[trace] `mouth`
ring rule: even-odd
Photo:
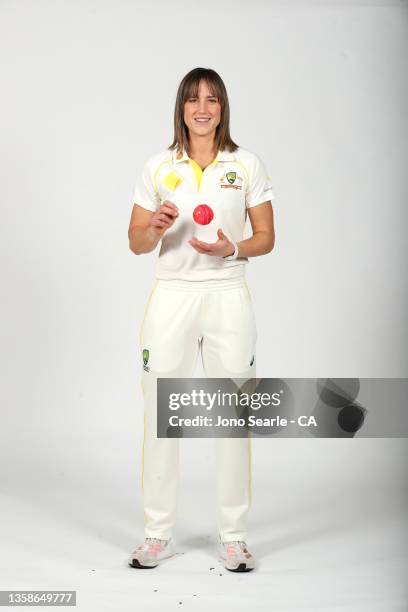
[[[194,120],[198,123],[202,123],[204,124],[209,122],[210,120],[210,118],[195,118]]]

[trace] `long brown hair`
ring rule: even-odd
[[[177,149],[180,153],[184,149],[189,153],[189,146],[188,129],[184,121],[184,104],[189,97],[197,97],[199,86],[201,79],[205,80],[212,95],[217,96],[221,106],[221,115],[220,122],[216,129],[215,142],[216,151],[221,150],[235,151],[239,146],[231,139],[229,126],[230,116],[229,103],[226,88],[223,81],[217,72],[209,68],[197,67],[188,72],[181,81],[177,92],[174,116],[174,138],[172,144],[167,148],[171,150]]]

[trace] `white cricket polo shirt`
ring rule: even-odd
[[[239,147],[235,152],[219,151],[213,162],[202,171],[199,165],[187,155],[186,150],[178,159],[176,151],[167,150],[149,158],[144,165],[143,170],[137,181],[132,202],[155,213],[166,199],[172,202],[179,208],[179,214],[171,228],[166,231],[162,239],[156,270],[156,277],[160,279],[201,280],[223,279],[243,276],[247,258],[242,258],[232,261],[226,261],[221,257],[199,254],[188,242],[193,236],[207,242],[215,242],[218,238],[216,229],[221,228],[225,235],[235,242],[242,241],[247,214],[247,209],[273,199],[274,195],[268,174],[262,161],[257,155]],[[206,204],[212,208],[214,215],[212,222],[206,226],[198,225],[193,218],[193,209],[200,204]]]

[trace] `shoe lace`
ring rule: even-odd
[[[145,542],[154,543],[163,543],[168,541],[164,539],[152,538],[147,538],[146,537]]]

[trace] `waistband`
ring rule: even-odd
[[[173,290],[180,289],[178,290],[197,291],[210,291],[223,290],[243,287],[247,287],[245,276],[232,278],[216,280],[197,281],[173,279],[172,280],[162,279],[156,279],[155,287],[165,288]]]

